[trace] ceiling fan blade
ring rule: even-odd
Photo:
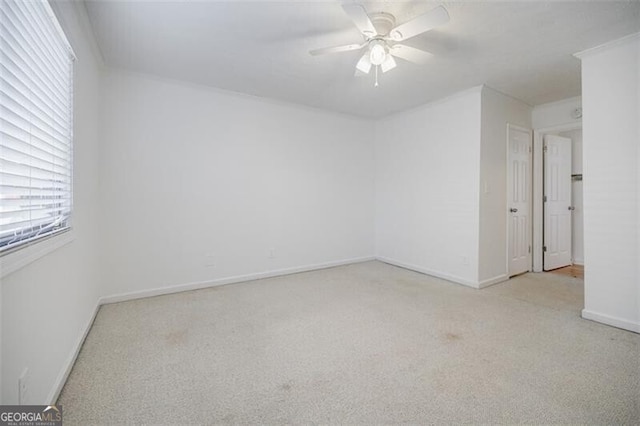
[[[368,74],[372,66],[371,61],[370,63],[369,53],[367,52],[361,57],[356,66],[356,70],[361,72],[365,74]]]
[[[413,63],[419,64],[423,64],[427,63],[429,59],[434,55],[423,50],[404,45],[393,45],[389,50],[390,55],[400,58]]]
[[[394,56],[388,55],[387,55],[385,60],[380,66],[383,73],[384,73],[396,67],[397,66],[396,62],[393,57]]]
[[[362,44],[352,44],[340,46],[323,48],[313,50],[309,51],[309,55],[316,56],[326,54],[344,52],[349,51],[358,50],[366,46],[366,42]]]
[[[342,5],[344,11],[351,19],[360,32],[367,37],[371,37],[376,36],[377,32],[366,11],[362,5],[351,3],[347,4]]]
[[[356,68],[354,75],[356,77],[362,77],[367,75],[367,74]]]
[[[428,31],[449,21],[449,15],[446,9],[442,6],[438,6],[430,11],[392,29],[389,33],[390,38],[395,41],[402,41]]]

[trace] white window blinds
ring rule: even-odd
[[[73,53],[47,1],[0,0],[0,253],[5,253],[18,246],[69,228],[72,204],[72,137]]]

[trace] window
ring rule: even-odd
[[[72,183],[73,53],[47,1],[1,0],[0,6],[0,253],[4,254],[18,247],[69,229],[72,209]]]

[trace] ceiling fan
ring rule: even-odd
[[[373,66],[375,69],[375,86],[378,87],[378,68],[384,73],[396,67],[395,57],[417,64],[424,64],[433,55],[423,50],[400,44],[401,42],[449,22],[448,12],[443,6],[439,6],[426,13],[407,22],[396,26],[395,17],[391,14],[384,12],[379,12],[368,14],[363,5],[351,3],[342,5],[343,10],[349,16],[364,38],[363,43],[358,43],[312,50],[308,53],[314,56],[325,54],[367,49],[356,65],[356,76],[368,74]]]

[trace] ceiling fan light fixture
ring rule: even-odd
[[[366,74],[370,72],[372,65],[369,58],[369,54],[365,53],[358,62],[356,66],[357,69],[362,72]]]
[[[380,65],[385,62],[387,55],[386,49],[384,45],[381,41],[376,41],[371,43],[370,48],[369,57],[371,64],[376,66]]]
[[[387,56],[386,60],[382,63],[380,67],[383,73],[385,73],[390,70],[396,67],[396,63],[392,55],[387,55]]]

